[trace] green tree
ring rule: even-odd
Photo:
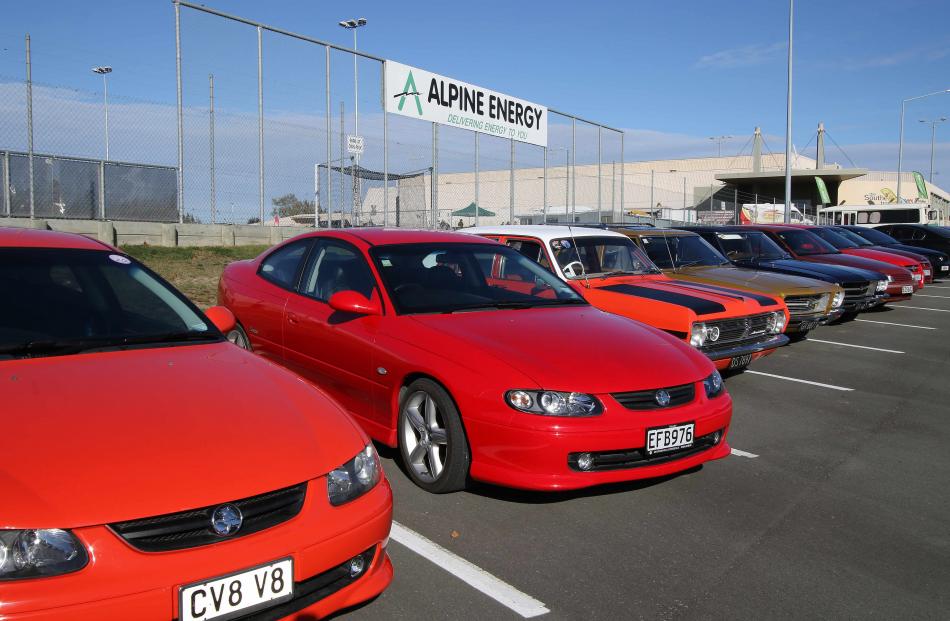
[[[272,215],[278,217],[285,217],[302,214],[314,214],[314,205],[313,201],[305,200],[301,200],[293,193],[289,193],[276,198],[272,198],[272,203],[274,206],[272,210]]]

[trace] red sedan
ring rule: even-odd
[[[217,306],[204,314],[147,268],[116,249],[78,235],[0,228],[0,377],[5,434],[2,480],[5,490],[0,541],[0,617],[13,620],[205,620],[263,615],[270,618],[322,616],[374,597],[392,581],[392,566],[385,549],[391,523],[392,496],[369,438],[331,399],[293,374],[229,344],[222,334],[235,326],[232,313]]]
[[[409,477],[422,488],[437,493],[462,489],[470,478],[512,487],[536,489],[564,489],[671,474],[730,454],[726,440],[732,404],[712,363],[694,348],[659,330],[593,308],[567,284],[518,252],[495,242],[465,234],[377,229],[323,231],[294,238],[253,260],[230,264],[220,280],[219,301],[234,312],[240,322],[229,338],[292,369],[329,392],[358,420],[375,440],[400,449]]]

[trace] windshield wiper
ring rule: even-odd
[[[628,275],[642,275],[644,272],[633,270],[614,270],[616,271],[605,272],[598,275],[594,275],[594,277],[603,278],[615,276]]]
[[[162,334],[126,337],[108,337],[85,339],[59,340],[35,340],[22,343],[0,346],[0,356],[25,357],[75,354],[84,352],[153,343],[167,343],[206,340],[218,338],[213,334],[197,332],[183,332]]]

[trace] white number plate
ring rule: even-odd
[[[249,612],[288,600],[293,597],[293,560],[289,558],[229,575],[182,587],[179,591],[179,621],[201,621],[215,619],[222,621],[247,614]]]
[[[690,447],[693,443],[694,427],[693,423],[677,425],[660,428],[647,429],[647,454],[654,454],[680,448]]]
[[[944,266],[941,266],[941,271],[950,271],[950,266],[946,265],[942,265]]]
[[[927,276],[931,276],[931,270],[927,269],[924,270],[924,275]]]
[[[902,294],[912,294],[913,292],[913,287],[912,285],[902,286]]]

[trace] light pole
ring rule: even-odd
[[[786,113],[786,134],[785,157],[785,202],[783,222],[791,223],[791,206],[792,202],[791,193],[791,176],[792,118],[793,59],[793,36],[794,14],[794,0],[789,0],[788,46],[787,53],[787,90]]]
[[[104,109],[105,127],[104,131],[105,139],[105,160],[109,160],[109,124],[108,101],[107,79],[107,75],[113,71],[112,66],[98,66],[91,69],[94,73],[102,75],[104,91]]]
[[[358,55],[354,53],[353,58],[354,66],[354,129],[356,136],[359,136],[358,97]],[[354,52],[357,50],[357,28],[367,25],[367,20],[362,18],[340,21],[338,25],[353,32],[353,48]],[[353,208],[356,212],[361,196],[361,185],[359,181],[358,173],[360,154],[356,154],[355,163],[356,170],[352,170],[354,191],[353,196]],[[353,213],[354,219],[359,217],[359,213]]]
[[[904,128],[904,119],[905,105],[907,102],[941,94],[950,93],[950,89],[943,90],[903,99],[901,103],[899,143],[899,151],[897,177],[897,202],[901,203],[902,169],[903,138]]]
[[[935,129],[936,125],[946,121],[948,117],[941,117],[936,119],[928,120],[923,119],[918,122],[923,123],[927,123],[931,124],[931,146],[930,169],[929,181],[933,184],[934,168],[935,135]]]
[[[721,158],[721,145],[724,140],[732,139],[735,136],[729,135],[722,136],[714,136],[708,137],[709,140],[717,142],[717,156]]]

